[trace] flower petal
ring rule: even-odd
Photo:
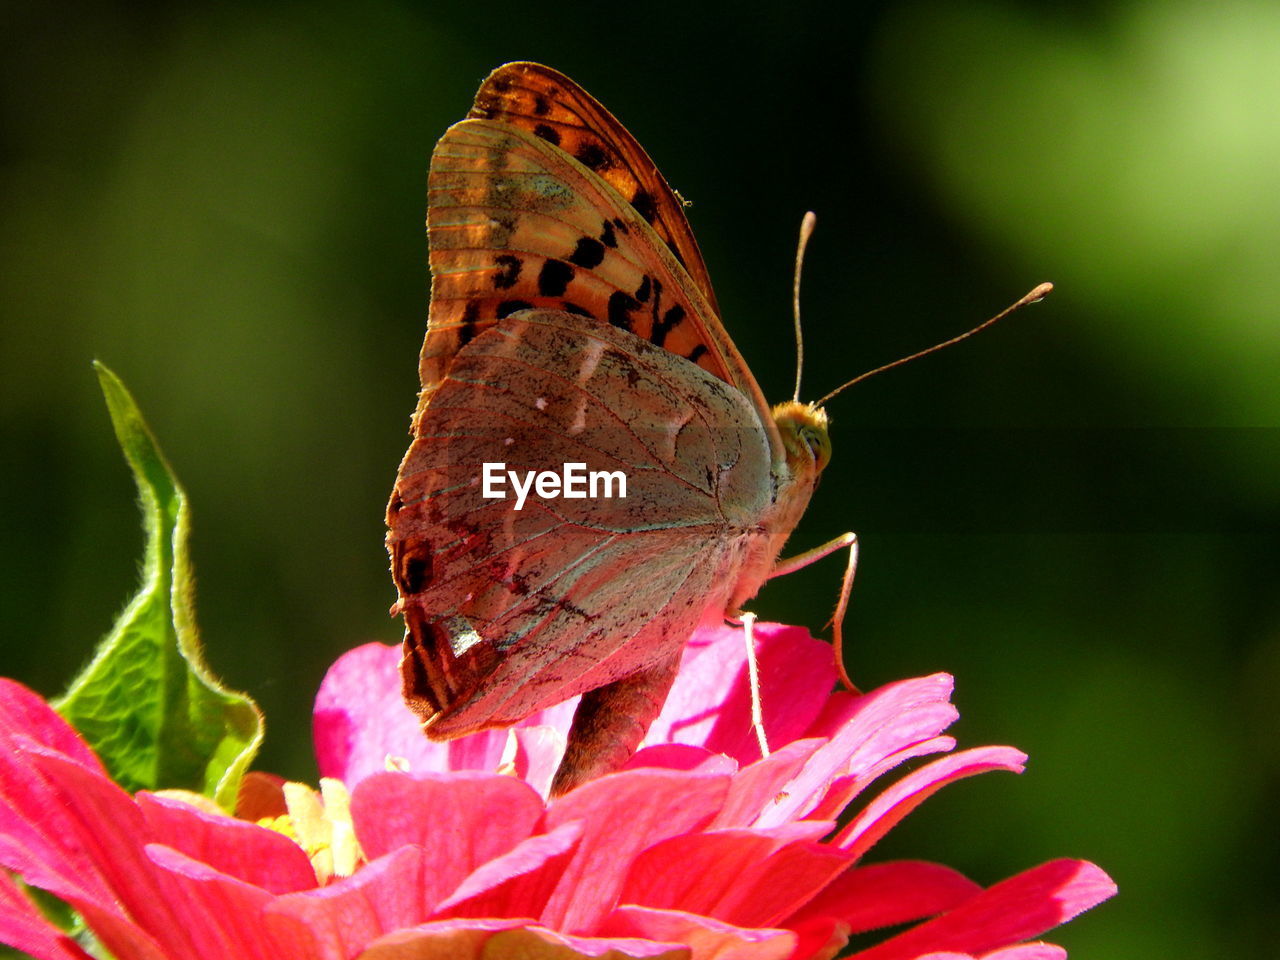
[[[145,850],[157,868],[167,875],[166,894],[171,908],[187,928],[195,934],[195,956],[204,960],[274,960],[278,955],[274,946],[262,934],[261,912],[272,897],[265,890],[228,876],[171,848],[157,844],[149,844]]]
[[[786,960],[792,956],[796,945],[796,935],[789,930],[773,929],[747,929],[685,912],[627,905],[617,908],[604,922],[602,932],[612,936],[627,936],[685,944],[691,949],[690,960]]]
[[[581,821],[571,821],[546,834],[530,837],[505,854],[482,865],[459,885],[458,889],[437,907],[433,918],[502,916],[513,917],[537,917],[542,913],[574,851],[583,831]]]
[[[794,956],[814,960],[830,960],[838,955],[848,943],[849,931],[847,926],[837,919],[829,917],[808,918],[801,922],[794,919],[788,920],[787,925],[797,936],[797,944]]]
[[[644,849],[664,839],[701,828],[719,811],[727,793],[730,778],[647,768],[616,773],[594,780],[555,800],[548,809],[546,820],[548,830],[577,819],[585,823],[582,840],[541,918],[547,926],[574,933],[592,932],[601,919],[611,910],[634,858]]]
[[[18,887],[6,872],[0,869],[0,942],[39,960],[90,960],[89,955],[61,930],[49,922],[28,895]]]
[[[98,758],[75,730],[64,720],[35,692],[11,679],[0,677],[0,742],[16,735],[25,736],[55,752],[63,754],[104,775],[105,771]]]
[[[68,902],[80,914],[86,925],[114,960],[187,960],[196,956],[194,949],[186,950],[162,947],[157,940],[137,924],[110,907],[97,903],[72,899]]]
[[[373,859],[409,843],[429,848],[448,876],[440,879],[440,897],[449,895],[460,881],[481,864],[506,852],[528,836],[543,815],[543,801],[529,785],[513,777],[476,773],[425,773],[416,775],[384,772],[367,777],[356,786],[350,804],[358,839],[367,857]]]
[[[74,896],[111,902],[115,898],[113,882],[95,860],[93,845],[78,841],[78,835],[87,831],[92,838],[92,827],[78,820],[73,810],[62,802],[63,793],[76,788],[60,783],[59,771],[76,771],[72,781],[77,784],[84,778],[96,779],[121,811],[122,820],[113,827],[125,826],[124,835],[128,839],[128,826],[138,817],[129,796],[109,781],[97,763],[85,764],[60,751],[15,732],[0,741],[0,866],[14,870],[28,883],[67,899]],[[139,852],[141,842],[130,839]]]
[[[860,708],[860,702],[866,694],[861,693],[854,694],[842,688],[834,691],[828,697],[814,720],[804,733],[805,737],[821,737],[829,739],[839,731]]]
[[[725,919],[739,925],[756,927],[779,926],[809,899],[850,866],[852,859],[845,853],[825,844],[805,842],[787,845],[750,869],[742,878],[735,901]]]
[[[949,701],[953,685],[951,677],[944,673],[890,684],[857,698],[854,711],[826,745],[816,751],[801,771],[786,787],[783,797],[764,811],[755,825],[768,826],[802,817],[818,805],[833,781],[845,776],[862,774],[874,768],[886,758],[919,741],[935,737],[957,716]]]
[[[355,956],[368,945],[385,934],[423,922],[436,902],[436,885],[431,874],[436,858],[428,858],[420,846],[405,846],[368,864],[353,875],[324,888],[284,895],[275,899],[265,910],[266,927],[275,943],[308,944],[304,956],[340,960]],[[293,955],[282,949],[279,956]]]
[[[994,885],[951,911],[853,956],[859,960],[914,960],[930,952],[949,951],[977,954],[1018,943],[1047,931],[1113,895],[1117,887],[1102,870],[1088,862],[1063,859],[1047,863]]]
[[[621,937],[591,937],[567,935],[542,927],[534,927],[497,933],[488,944],[484,960],[568,960],[579,957],[600,960],[687,960],[691,953],[681,945],[650,940]]]
[[[366,776],[385,771],[390,757],[414,772],[475,770],[497,772],[507,746],[507,730],[490,730],[444,742],[432,741],[423,735],[420,719],[403,703],[399,667],[401,648],[374,642],[357,647],[340,656],[326,674],[316,698],[313,720],[313,738],[321,775],[342,780],[351,788]],[[551,726],[567,732],[577,698],[527,717],[518,726]]]
[[[543,799],[549,797],[551,784],[567,745],[567,735],[556,727],[541,725],[510,729],[508,735],[515,738],[514,774],[531,785]]]
[[[282,894],[310,888],[316,886],[316,876],[305,853],[293,840],[273,830],[230,817],[207,814],[179,801],[155,796],[142,791],[135,799],[145,818],[149,839],[209,865],[226,874],[275,894]]]
[[[776,803],[786,784],[794,778],[808,760],[826,741],[815,738],[794,741],[742,769],[733,778],[726,801],[712,825],[716,828],[752,825],[765,808]]]
[[[751,704],[742,627],[718,626],[697,631],[686,646],[677,678],[657,720],[651,725],[644,745],[667,742],[691,744],[733,757],[742,765],[761,758],[751,723]],[[825,696],[814,696],[815,691],[828,692],[836,681],[832,648],[802,628],[759,622],[754,629],[762,687],[761,698],[765,728],[770,742],[785,743],[800,737],[821,711]]]
[[[1058,946],[1044,943],[1033,943],[1020,945],[983,954],[981,958],[975,958],[972,954],[950,951],[932,952],[922,956],[917,960],[1066,960],[1067,954],[1066,950]]]
[[[832,842],[860,856],[923,801],[950,782],[981,773],[1001,769],[1019,773],[1024,769],[1026,755],[1010,747],[986,747],[971,749],[936,760],[908,774],[878,796],[851,821]]]
[[[422,733],[420,721],[404,703],[400,692],[399,647],[370,642],[346,652],[331,665],[317,693],[313,717],[313,740],[321,775],[342,780],[351,788],[366,776],[387,770],[387,756],[403,759],[413,771],[448,770],[449,745],[428,740]]]
[[[938,736],[912,744],[887,756],[883,760],[859,774],[836,779],[828,789],[822,800],[807,816],[813,817],[836,818],[867,785],[889,770],[908,760],[935,753],[949,752],[956,747],[955,738],[948,736]]]
[[[743,927],[776,927],[850,865],[852,858],[844,852],[813,841],[813,833],[826,834],[829,824],[794,824],[768,831],[734,829],[673,837],[648,849],[636,859],[618,898],[622,903],[694,913]]]
[[[29,884],[52,892],[64,898],[75,895],[87,898],[111,899],[110,884],[98,873],[91,857],[79,846],[65,841],[75,830],[74,824],[65,824],[67,815],[57,802],[57,791],[49,781],[32,770],[32,756],[46,749],[23,737],[11,737],[0,751],[0,865],[16,872]]]
[[[704,748],[687,744],[669,743],[643,747],[634,754],[622,769],[635,769],[647,767],[721,774],[735,774],[739,765],[732,758],[722,753],[714,753]]]
[[[982,960],[1066,960],[1068,955],[1065,949],[1056,945],[1040,942],[1023,944],[994,951],[983,955]]]
[[[506,755],[511,729],[498,729],[456,738],[448,742],[448,769],[453,771],[470,770],[498,771]],[[555,755],[554,764],[558,765],[579,698],[574,697],[551,707],[534,713],[520,721],[514,729],[518,731],[533,727],[554,732],[559,735],[553,738],[543,734],[539,742],[549,749],[548,756]]]
[[[359,960],[488,960],[490,955],[485,946],[499,931],[518,929],[528,925],[528,921],[523,919],[451,919],[424,924],[408,929],[394,931],[378,939],[359,955]]]
[[[576,960],[583,957],[592,960],[640,960],[689,960],[690,953],[687,947],[644,940],[570,937],[530,924],[524,920],[476,919],[453,919],[424,924],[413,929],[397,931],[382,938],[360,955],[359,960]]]
[[[283,792],[287,781],[282,777],[262,771],[252,770],[245,773],[241,781],[234,812],[236,818],[252,822],[256,822],[288,815],[288,804]]]
[[[619,902],[663,909],[677,909],[710,917],[718,916],[714,907],[724,896],[723,884],[730,885],[754,861],[767,857],[791,841],[816,838],[810,825],[803,822],[769,830],[724,829],[674,836],[653,845],[636,857],[619,894]],[[826,833],[829,824],[817,824],[818,837]]]
[[[171,889],[143,851],[144,821],[131,797],[100,773],[62,755],[33,746],[25,751],[29,780],[43,785],[44,810],[23,810],[19,812],[38,827],[43,846],[35,860],[18,869],[29,882],[52,891],[83,912],[84,904],[95,904],[138,925],[158,941],[166,954],[176,957],[196,956],[191,930],[183,926],[170,904]]]
[[[892,861],[847,870],[799,911],[793,921],[799,923],[822,917],[838,919],[852,932],[861,932],[930,917],[956,907],[982,892],[981,886],[948,867],[921,861]]]

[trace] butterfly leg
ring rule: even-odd
[[[561,795],[590,780],[618,769],[630,758],[661,709],[674,681],[682,652],[678,648],[672,656],[650,668],[583,694],[574,715],[564,756],[556,772],[550,791],[552,797]]]
[[[741,624],[743,628],[746,648],[751,706],[752,723],[763,758],[771,755],[763,722],[762,705],[760,689],[758,664],[755,651],[754,628],[756,617],[755,613],[745,612],[741,616]]]
[[[849,601],[858,558],[858,546],[856,534],[849,532],[821,545],[789,559],[778,561],[769,575],[769,579],[791,573],[842,549],[849,548],[848,561],[835,611],[830,622],[833,630],[833,643],[836,669],[843,684],[852,692],[859,692],[845,670],[843,658],[843,623]]]

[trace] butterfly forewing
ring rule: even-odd
[[[553,69],[537,63],[519,62],[500,66],[481,84],[469,117],[496,120],[527,131],[560,147],[616,190],[647,221],[690,276],[715,314],[719,312],[707,269],[683,211],[683,206],[640,144],[597,100],[568,78]]]
[[[763,398],[733,345],[718,331],[719,325],[699,290],[642,218],[615,190],[548,142],[503,124],[472,119],[453,126],[437,145],[430,174],[428,222],[433,280],[430,322],[421,360],[422,410],[457,350],[498,318],[532,307],[562,309],[628,330],[732,383],[766,409]]]

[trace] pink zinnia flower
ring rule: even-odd
[[[1048,960],[1065,952],[1031,939],[1111,895],[1115,887],[1100,869],[1084,861],[1056,860],[985,889],[945,866],[912,861],[863,864],[864,855],[896,822],[945,783],[990,769],[1022,770],[1023,754],[1004,746],[961,751],[942,732],[956,718],[945,674],[899,682],[861,696],[830,692],[835,677],[830,648],[794,628],[761,625],[758,631],[770,756],[761,760],[751,729],[740,631],[723,629],[695,636],[665,710],[629,766],[548,803],[545,797],[571,715],[571,704],[543,712],[510,731],[490,731],[443,745],[427,742],[398,696],[397,649],[370,643],[339,658],[321,687],[314,721],[323,797],[294,784],[280,790],[287,814],[255,824],[183,799],[144,792],[131,796],[110,782],[92,751],[34,693],[0,680],[0,865],[70,904],[116,960],[175,958],[496,958],[641,957],[766,959],[833,957],[851,933],[924,921],[852,956],[866,960],[982,958]],[[0,939],[40,958],[84,958],[83,949],[43,918],[23,889],[0,871]],[[864,800],[868,785],[907,759],[945,752]]]

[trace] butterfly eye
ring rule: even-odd
[[[829,462],[831,455],[831,445],[828,432],[824,424],[812,423],[806,423],[801,426],[798,432],[799,439],[806,446],[813,458],[817,471],[821,472]]]
[[[793,469],[811,469],[816,473],[824,469],[830,459],[831,447],[825,412],[818,406],[789,401],[776,405],[772,412],[787,452],[787,458]]]

